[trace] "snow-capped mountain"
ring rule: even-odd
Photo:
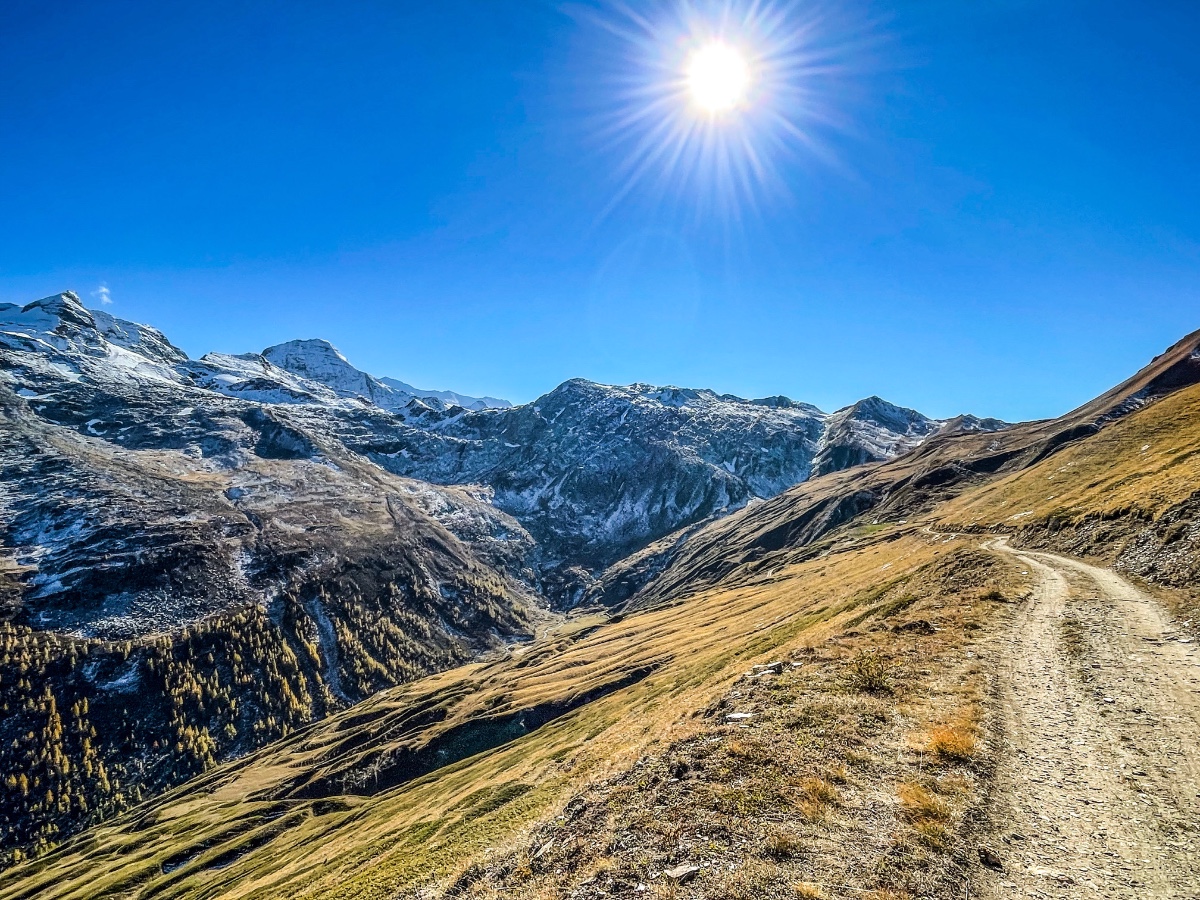
[[[340,568],[388,546],[420,571],[421,590],[465,597],[469,570],[494,571],[503,592],[529,593],[521,580],[532,543],[519,524],[492,505],[485,490],[441,487],[394,477],[346,448],[337,438],[339,423],[373,407],[279,368],[260,356],[211,355],[191,361],[156,330],[87,310],[69,293],[20,307],[0,306],[0,412],[3,416],[3,553],[23,572],[14,590],[23,596],[23,617],[32,624],[100,635],[133,634],[189,622],[248,601],[268,600],[289,585],[320,584],[325,566]],[[385,414],[385,427],[405,429],[402,419]],[[320,413],[300,420],[291,414],[298,408]]]
[[[474,410],[512,406],[508,401],[490,397],[476,398],[450,391],[425,391],[391,378],[377,378],[357,369],[327,340],[312,339],[290,341],[267,348],[261,355],[269,362],[286,371],[326,386],[342,398],[362,398],[385,410],[398,413],[409,406],[415,398],[440,409],[455,406]]]
[[[423,399],[438,399],[448,406],[456,406],[473,410],[492,408],[507,408],[514,405],[510,401],[489,396],[474,397],[453,391],[431,390],[418,388],[404,382],[388,377],[382,377],[378,380],[392,389]]]
[[[874,397],[832,414],[782,397],[749,400],[710,391],[645,385],[609,386],[575,378],[529,404],[505,410],[468,413],[431,422],[419,431],[398,433],[383,445],[361,444],[355,448],[393,472],[437,483],[485,483],[495,490],[495,504],[522,522],[542,547],[544,569],[579,566],[594,571],[679,528],[777,494],[809,477],[901,455],[947,425]]]
[[[773,495],[819,471],[895,455],[919,443],[943,424],[874,398],[833,414],[780,397],[749,401],[704,390],[569,381],[528,405],[497,408],[498,400],[411,391],[409,385],[364,374],[324,341],[289,342],[256,354],[187,356],[156,329],[85,309],[75,294],[65,293],[22,306],[0,305],[0,623],[5,646],[18,648],[38,684],[50,687],[61,709],[88,709],[90,767],[72,767],[70,793],[88,798],[88,806],[45,807],[37,791],[4,795],[31,825],[12,844],[33,844],[44,826],[61,836],[79,828],[92,810],[119,811],[129,798],[160,791],[230,755],[241,754],[384,687],[444,669],[529,636],[548,605],[575,603],[603,568],[659,538]],[[22,737],[48,721],[32,695],[0,723],[0,768],[36,776]],[[945,427],[984,428],[988,423],[963,418]]]
[[[774,495],[814,475],[892,457],[911,449],[947,424],[873,397],[831,414],[783,397],[749,400],[702,390],[644,385],[612,386],[572,379],[532,403],[504,408],[493,398],[471,398],[449,392],[416,396],[405,383],[364,374],[325,340],[290,341],[258,354],[211,354],[191,361],[158,330],[87,310],[70,293],[0,310],[1,376],[30,404],[23,413],[45,426],[64,427],[124,450],[154,450],[179,454],[188,465],[230,474],[231,483],[260,459],[292,459],[326,466],[337,457],[431,485],[480,485],[499,523],[508,514],[520,522],[472,531],[528,532],[537,543],[536,565],[544,588],[564,603],[597,571],[648,543],[685,526]],[[952,427],[992,429],[1004,424],[961,416]],[[523,571],[525,544],[520,554],[505,556],[508,571]],[[492,405],[466,410],[460,401]]]
[[[359,448],[377,462],[397,473],[438,483],[486,483],[495,490],[495,502],[525,524],[537,537],[549,564],[600,568],[649,540],[696,520],[739,507],[757,495],[766,498],[807,477],[823,431],[824,414],[814,407],[778,398],[751,402],[706,391],[636,385],[620,388],[575,378],[533,402],[513,409],[464,414],[397,437],[385,446]]]

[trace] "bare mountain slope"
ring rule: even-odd
[[[246,368],[229,361],[191,362],[157,331],[86,311],[71,294],[0,312],[0,501],[5,564],[0,573],[0,695],[6,712],[0,723],[1,843],[5,849],[44,847],[85,823],[380,689],[457,663],[530,634],[538,612],[525,560],[533,542],[519,524],[491,505],[485,491],[431,486],[392,475],[344,448],[332,428],[313,430],[288,414],[297,401],[319,400],[328,415],[355,414],[355,406],[260,361]]]
[[[74,294],[66,293],[25,305],[0,307],[0,632],[0,698],[14,713],[0,722],[0,760],[13,778],[0,787],[7,811],[0,848],[39,851],[84,824],[377,691],[527,638],[545,612],[539,592],[569,604],[595,569],[682,525],[706,520],[805,479],[821,451],[846,463],[901,452],[938,426],[917,413],[874,400],[833,416],[783,398],[756,401],[672,388],[613,388],[575,380],[523,408],[464,410],[461,396],[414,396],[401,384],[355,370],[327,341],[293,341],[257,354],[210,354],[192,361],[156,329],[85,309]]]
[[[947,424],[873,397],[833,414],[781,397],[749,400],[710,391],[645,385],[608,386],[575,378],[526,406],[464,414],[434,423],[420,432],[405,432],[384,445],[355,444],[357,449],[393,472],[438,483],[485,483],[494,489],[496,504],[522,522],[538,540],[548,572],[566,570],[562,589],[573,599],[590,578],[578,569],[595,571],[675,530],[773,496],[816,473],[892,458],[914,447]],[[973,428],[996,430],[1003,423],[966,417]]]

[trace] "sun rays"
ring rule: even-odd
[[[840,126],[832,85],[860,64],[853,46],[860,36],[826,5],[765,0],[661,3],[648,8],[603,0],[589,9],[588,19],[614,38],[618,53],[601,62],[600,90],[606,91],[595,126],[605,152],[617,160],[616,188],[604,214],[633,197],[690,208],[697,216],[737,221],[770,200],[790,196],[789,165],[806,158],[833,161],[826,137]]]

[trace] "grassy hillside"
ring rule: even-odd
[[[44,852],[63,838],[227,760],[245,754],[378,690],[468,661],[482,652],[529,636],[543,613],[529,589],[511,574],[531,543],[517,524],[461,488],[436,489],[393,476],[330,444],[330,462],[250,454],[237,468],[215,466],[201,455],[125,447],[40,420],[6,383],[0,386],[0,681],[0,865]],[[260,443],[262,435],[240,424],[241,439]]]
[[[937,512],[937,527],[943,530],[972,529],[1014,532],[1018,543],[1096,559],[1145,581],[1188,627],[1200,628],[1200,384],[1180,390],[1108,426],[1089,439],[1073,444],[1026,470],[978,487],[943,505]]]
[[[813,479],[778,496],[692,532],[672,536],[613,567],[603,578],[596,598],[610,604],[645,607],[820,551],[839,530],[851,523],[863,529],[893,529],[918,518],[938,518],[945,503],[972,496],[975,490],[1011,479],[1040,492],[1042,485],[1024,480],[1030,472],[1061,465],[1062,453],[1089,446],[1094,469],[1104,468],[1106,458],[1127,474],[1140,470],[1142,444],[1133,444],[1126,430],[1109,439],[1112,429],[1132,417],[1144,428],[1166,436],[1187,419],[1190,393],[1200,381],[1200,335],[1199,331],[1169,349],[1133,377],[1085,405],[1057,419],[1021,424],[997,433],[951,431],[935,437],[908,454],[891,461]],[[1193,428],[1187,424],[1174,442],[1150,441],[1147,452],[1157,447],[1172,470],[1126,486],[1125,502],[1146,492],[1183,494],[1175,488],[1158,488],[1156,482],[1177,478],[1188,485],[1190,470],[1176,468],[1172,453],[1188,455]],[[1098,510],[1103,482],[1096,483],[1087,498]]]
[[[753,815],[780,817],[796,803],[810,803],[795,845],[869,831],[882,835],[879,853],[896,859],[875,878],[882,886],[942,870],[954,845],[952,829],[973,801],[975,777],[967,770],[941,784],[971,753],[942,758],[928,747],[938,727],[971,745],[987,680],[963,649],[1020,588],[1020,577],[974,547],[975,541],[914,536],[860,544],[732,589],[705,592],[682,604],[606,622],[584,620],[507,659],[456,670],[391,690],[237,763],[221,766],[186,786],[3,876],[0,897],[196,896],[384,897],[485,866],[498,853],[519,854],[531,827],[545,828],[579,791],[608,792],[616,810],[638,801],[640,791],[619,790],[637,768],[710,740],[727,755],[771,753],[776,729],[791,729],[789,788],[761,805],[753,784],[729,793],[722,777],[712,781],[714,814],[755,830]],[[929,841],[921,837],[902,800],[931,778],[939,792]],[[669,861],[663,848],[617,861],[631,878],[648,879]],[[749,664],[785,659],[784,675],[767,675],[739,691]],[[760,861],[806,874],[797,858]],[[556,877],[562,882],[586,877],[577,868]],[[752,711],[746,720],[726,719],[727,711]]]

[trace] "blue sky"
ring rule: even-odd
[[[1021,2],[1010,0],[772,4],[773,29],[730,40],[791,41],[789,53],[817,62],[789,72],[788,94],[761,101],[797,128],[766,155],[772,175],[734,192],[710,165],[654,162],[632,182],[627,167],[646,126],[614,127],[671,68],[678,4],[632,3],[653,33],[634,43],[605,26],[626,23],[615,2],[552,3],[539,0],[144,3],[8,2],[0,10],[0,302],[24,302],[70,287],[98,306],[105,285],[113,314],[158,326],[189,353],[251,351],[291,337],[328,337],[362,368],[425,386],[529,400],[569,377],[705,386],[746,396],[783,393],[831,409],[874,393],[938,416],[970,411],[1014,420],[1058,414],[1108,388],[1200,323],[1200,5],[1193,2]],[[692,19],[717,21],[717,4],[698,3]],[[750,114],[728,128],[754,129]]]

